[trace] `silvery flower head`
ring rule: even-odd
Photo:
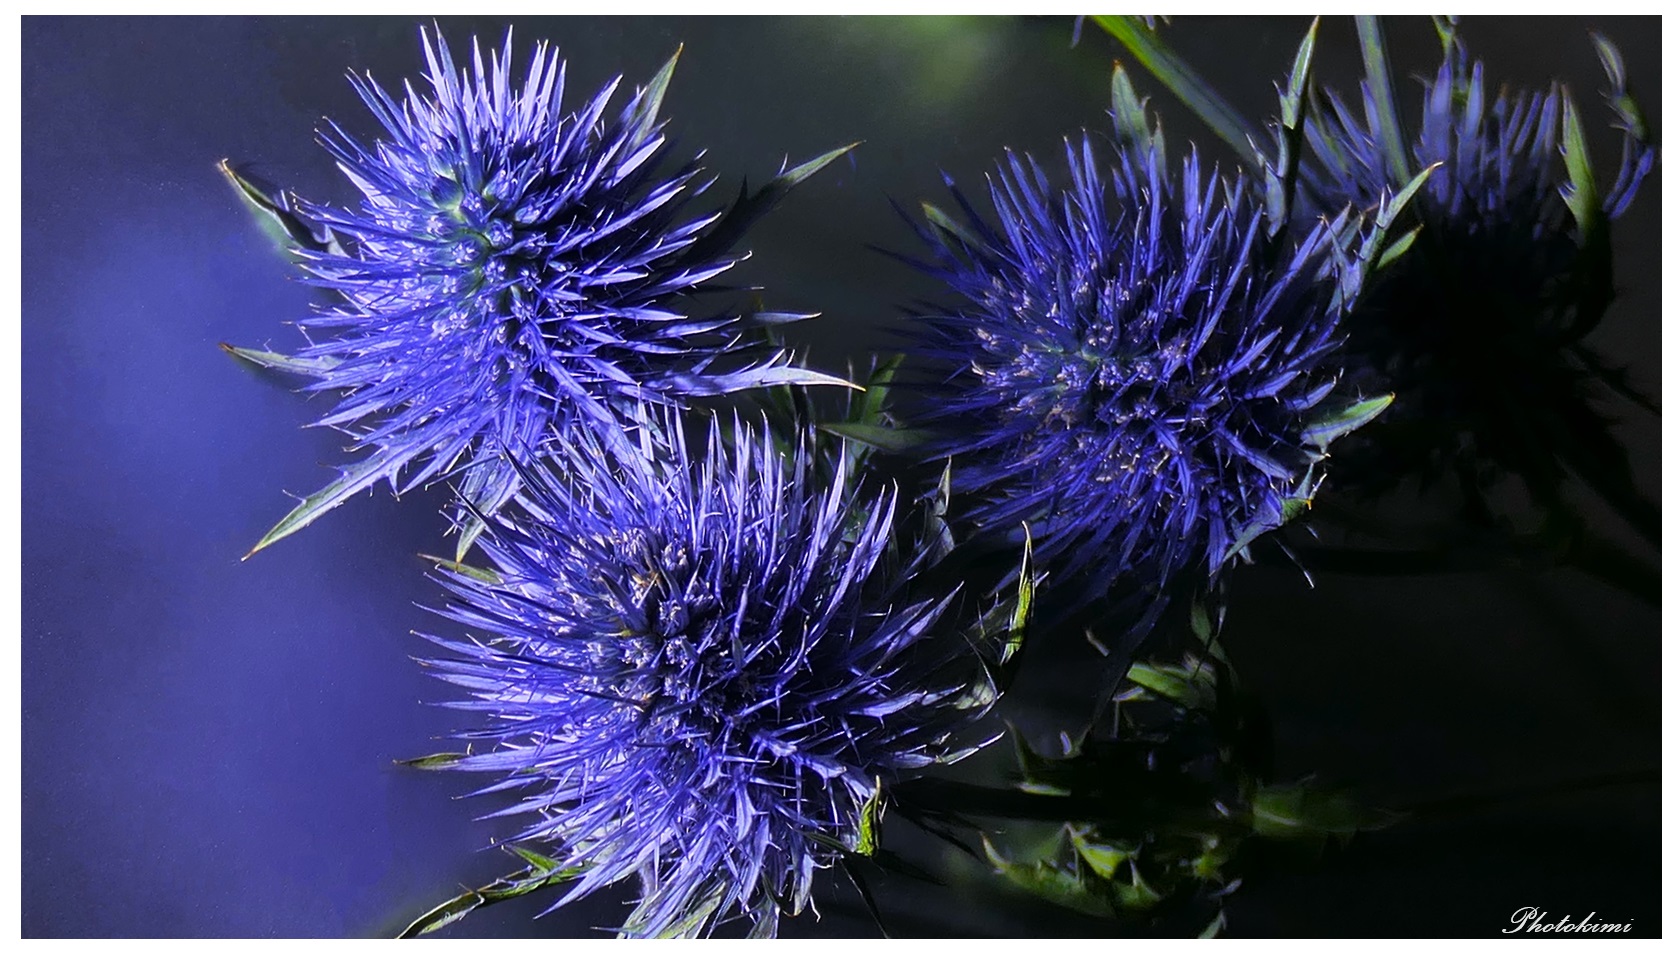
[[[474,700],[453,705],[485,714],[490,726],[464,736],[480,740],[453,768],[507,775],[494,789],[522,793],[506,814],[527,813],[530,821],[516,836],[579,874],[565,901],[635,875],[641,898],[622,928],[629,935],[703,934],[743,913],[757,934],[774,934],[780,913],[797,913],[808,900],[814,872],[860,845],[866,816],[881,809],[880,788],[906,772],[956,757],[951,735],[985,708],[970,695],[970,666],[932,638],[949,600],[917,601],[902,597],[889,554],[894,500],[861,496],[840,482],[816,487],[806,443],[790,457],[778,451],[769,431],[736,424],[729,437],[714,423],[700,451],[687,451],[676,417],[653,412],[629,439],[587,432],[557,450],[559,467],[530,473],[521,495],[491,520],[480,546],[494,577],[449,574],[454,600],[442,614],[470,628],[471,640],[434,639],[454,656],[428,663],[445,679],[471,691]]]
[[[1623,456],[1602,417],[1583,400],[1591,377],[1620,381],[1580,340],[1600,322],[1612,294],[1608,222],[1624,212],[1655,160],[1637,106],[1628,93],[1621,58],[1609,41],[1594,37],[1610,81],[1609,101],[1624,136],[1618,176],[1606,191],[1595,181],[1579,117],[1567,90],[1554,83],[1547,91],[1488,91],[1481,62],[1471,62],[1451,20],[1439,22],[1444,48],[1443,62],[1423,85],[1421,125],[1415,140],[1403,141],[1399,113],[1385,109],[1387,77],[1375,76],[1362,85],[1362,103],[1352,107],[1333,95],[1307,118],[1306,139],[1313,160],[1305,168],[1318,193],[1339,202],[1369,203],[1429,166],[1437,166],[1410,206],[1420,229],[1410,249],[1376,281],[1349,325],[1350,368],[1397,395],[1395,409],[1360,447],[1360,481],[1378,489],[1407,474],[1518,472],[1545,495],[1560,476],[1560,457],[1572,467],[1596,470]]]
[[[1279,525],[1312,494],[1323,452],[1322,414],[1340,373],[1334,357],[1345,292],[1336,281],[1352,220],[1322,223],[1293,249],[1266,243],[1262,215],[1245,182],[1204,178],[1193,154],[1176,178],[1169,172],[1157,138],[1119,147],[1112,170],[1101,169],[1091,140],[1066,148],[1070,186],[1058,190],[1038,164],[1011,156],[989,186],[995,226],[958,196],[966,222],[932,210],[923,233],[935,255],[930,269],[959,294],[962,304],[917,321],[922,353],[948,375],[930,394],[924,425],[933,435],[930,456],[952,458],[954,488],[981,536],[1030,530],[1036,559],[1061,582],[1080,578],[1091,600],[1120,580],[1157,592],[1188,566],[1211,576],[1259,532]]]
[[[630,400],[677,401],[772,383],[837,383],[833,378],[787,366],[780,355],[754,363],[730,359],[745,345],[738,314],[699,313],[691,295],[734,263],[713,232],[722,214],[692,212],[686,202],[703,189],[698,160],[661,172],[669,148],[658,110],[676,59],[615,112],[609,108],[619,81],[611,82],[574,112],[563,108],[565,68],[558,54],[539,44],[522,81],[512,73],[511,33],[498,56],[474,45],[470,70],[457,68],[446,45],[423,34],[427,85],[395,98],[368,78],[351,77],[357,91],[384,129],[383,138],[366,145],[333,123],[322,139],[364,198],[350,210],[301,202],[300,208],[331,240],[303,255],[314,280],[340,294],[338,305],[299,323],[315,340],[284,367],[314,373],[311,389],[343,395],[321,423],[351,432],[366,456],[273,532],[265,544],[381,478],[401,491],[459,470],[463,496],[490,510],[515,492],[518,478],[502,452],[521,456],[555,425],[611,426],[617,407]]]

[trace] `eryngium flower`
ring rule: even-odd
[[[1332,279],[1332,231],[1324,225],[1272,262],[1264,246],[1262,218],[1244,183],[1204,179],[1192,154],[1175,184],[1158,152],[1125,146],[1111,175],[1099,171],[1090,140],[1066,149],[1072,187],[1055,191],[1038,164],[1011,156],[989,188],[999,225],[993,228],[957,194],[968,218],[962,225],[935,211],[922,231],[936,257],[928,267],[966,300],[964,306],[917,321],[922,353],[949,374],[930,396],[923,425],[932,433],[931,456],[953,458],[952,490],[968,497],[967,514],[981,534],[1007,534],[1029,525],[1036,559],[1060,583],[1083,574],[1092,599],[1122,578],[1147,589],[1161,586],[1193,563],[1215,574],[1253,527],[1274,527],[1311,486],[1322,449],[1311,431],[1314,412],[1336,384],[1335,349],[1340,308]]]
[[[1577,471],[1631,487],[1624,457],[1606,422],[1585,400],[1594,375],[1619,379],[1580,339],[1598,324],[1611,297],[1611,263],[1606,221],[1624,212],[1655,160],[1617,53],[1605,39],[1594,38],[1610,79],[1610,101],[1624,135],[1619,174],[1608,192],[1593,186],[1578,117],[1566,91],[1554,83],[1547,91],[1487,92],[1481,63],[1472,61],[1445,22],[1445,56],[1432,81],[1424,83],[1421,130],[1413,143],[1393,142],[1370,82],[1364,83],[1361,110],[1331,95],[1328,108],[1309,113],[1306,136],[1314,160],[1305,170],[1329,205],[1373,203],[1423,169],[1439,163],[1410,206],[1422,228],[1408,252],[1377,276],[1348,324],[1348,366],[1372,386],[1396,392],[1395,406],[1338,469],[1373,490],[1409,475],[1463,474],[1473,495],[1478,483],[1501,472],[1520,473],[1543,502],[1553,497],[1563,461]]]
[[[442,614],[473,629],[473,641],[433,639],[458,657],[430,662],[442,678],[473,691],[474,701],[455,704],[490,716],[493,725],[462,737],[493,740],[495,747],[463,757],[451,767],[507,774],[495,789],[525,790],[512,812],[536,816],[514,839],[545,844],[560,865],[584,869],[561,903],[633,875],[641,878],[641,900],[622,928],[627,935],[704,934],[740,911],[753,920],[754,934],[774,934],[779,913],[797,913],[808,900],[814,870],[836,860],[840,844],[855,848],[871,796],[902,773],[954,757],[952,733],[984,709],[969,692],[974,667],[931,645],[930,636],[948,602],[900,599],[888,555],[894,500],[808,483],[814,465],[803,448],[783,456],[769,433],[737,424],[727,439],[714,424],[702,451],[689,455],[674,416],[648,420],[637,444],[588,433],[557,451],[560,472],[532,472],[520,496],[492,520],[480,544],[496,582],[456,573],[444,579],[455,598]]]
[[[697,159],[668,174],[658,170],[669,149],[657,114],[675,59],[610,119],[615,79],[574,113],[563,109],[564,62],[540,44],[521,86],[511,72],[511,38],[487,61],[475,43],[471,71],[457,69],[446,46],[423,34],[429,86],[396,100],[368,78],[352,77],[356,90],[386,131],[384,139],[365,146],[333,123],[323,142],[365,198],[354,210],[303,203],[301,208],[342,243],[324,251],[301,251],[315,280],[343,297],[335,307],[299,323],[319,336],[290,367],[316,369],[312,390],[343,393],[339,405],[318,423],[346,429],[369,455],[308,505],[310,518],[382,478],[400,492],[459,467],[464,498],[492,510],[515,491],[518,479],[502,453],[522,454],[555,425],[611,426],[613,406],[631,399],[674,401],[772,383],[835,381],[771,361],[723,368],[717,361],[742,347],[738,315],[693,315],[689,294],[735,263],[707,236],[720,214],[686,212],[685,202],[702,189]]]

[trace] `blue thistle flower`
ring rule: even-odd
[[[1580,119],[1566,89],[1554,83],[1548,90],[1488,93],[1481,62],[1471,62],[1451,20],[1439,21],[1445,54],[1433,78],[1423,82],[1421,131],[1406,142],[1385,74],[1375,69],[1362,85],[1360,109],[1332,95],[1307,117],[1306,138],[1313,160],[1304,169],[1316,193],[1366,205],[1428,166],[1439,165],[1411,205],[1418,230],[1410,249],[1377,279],[1348,325],[1350,366],[1367,383],[1397,392],[1395,409],[1355,446],[1357,467],[1343,467],[1369,489],[1380,490],[1409,475],[1458,474],[1471,497],[1501,473],[1519,473],[1542,504],[1554,501],[1565,465],[1621,497],[1632,492],[1625,454],[1586,397],[1595,380],[1626,392],[1625,381],[1580,340],[1600,323],[1613,292],[1607,221],[1623,214],[1655,161],[1637,106],[1628,93],[1620,56],[1607,40],[1594,38],[1610,81],[1609,101],[1624,136],[1618,176],[1609,191],[1600,191],[1585,151]],[[1363,28],[1382,41],[1374,20]]]
[[[525,793],[506,813],[536,816],[513,839],[547,845],[556,863],[581,872],[560,904],[634,875],[641,880],[641,900],[622,927],[630,935],[705,934],[739,912],[752,919],[754,934],[774,934],[780,913],[798,913],[808,900],[814,871],[866,846],[865,830],[881,807],[880,786],[911,770],[957,758],[952,734],[986,709],[952,654],[930,640],[950,600],[917,601],[904,597],[890,553],[894,498],[864,498],[840,481],[817,487],[807,439],[790,457],[779,452],[769,430],[736,425],[727,439],[714,421],[702,451],[690,456],[674,412],[644,417],[639,437],[587,432],[556,450],[558,468],[529,471],[522,493],[491,522],[479,545],[493,573],[452,572],[443,580],[455,598],[441,614],[472,629],[471,642],[430,637],[456,657],[428,662],[443,679],[472,691],[475,700],[452,705],[488,715],[494,724],[461,737],[493,741],[496,748],[463,756],[448,767],[508,775],[485,791],[513,789]]]
[[[368,455],[283,520],[257,548],[295,531],[349,496],[383,478],[399,493],[442,475],[462,473],[461,494],[480,508],[492,511],[516,491],[519,478],[502,453],[523,456],[552,427],[613,426],[617,407],[633,399],[672,402],[770,384],[838,384],[837,378],[787,366],[787,356],[720,365],[747,348],[739,314],[695,314],[689,296],[736,262],[725,253],[732,239],[789,187],[844,151],[837,151],[781,176],[772,187],[724,212],[692,213],[684,203],[705,189],[697,158],[669,174],[658,170],[669,149],[658,112],[676,57],[613,118],[607,117],[616,79],[574,113],[563,110],[564,62],[540,43],[522,85],[512,76],[511,35],[487,63],[475,40],[470,71],[457,69],[446,46],[422,32],[430,88],[395,99],[368,78],[351,77],[358,94],[384,128],[386,138],[365,146],[331,121],[323,143],[365,198],[354,210],[297,202],[297,210],[324,239],[298,250],[314,282],[340,293],[339,304],[299,323],[321,337],[291,358],[238,352],[316,378],[308,389],[343,394],[336,408],[317,423],[349,432]]]
[[[923,417],[930,457],[953,459],[952,485],[980,536],[1004,536],[1029,527],[1036,559],[1061,583],[1082,579],[1085,600],[1098,598],[1120,580],[1157,594],[1186,567],[1199,566],[1211,577],[1260,532],[1282,524],[1311,497],[1327,440],[1359,423],[1326,408],[1340,371],[1334,355],[1344,303],[1357,294],[1359,271],[1346,252],[1359,228],[1348,215],[1319,225],[1292,250],[1265,241],[1263,216],[1244,181],[1204,180],[1193,153],[1176,183],[1167,170],[1157,138],[1120,146],[1112,173],[1101,173],[1089,138],[1066,148],[1071,187],[1057,192],[1037,163],[1010,155],[988,190],[999,224],[994,228],[952,188],[967,217],[962,224],[929,206],[928,226],[918,228],[935,254],[927,268],[965,299],[962,307],[925,316],[915,326],[922,354],[945,372]],[[1378,399],[1357,411],[1368,419],[1385,403]]]

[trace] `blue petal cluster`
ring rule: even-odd
[[[1263,219],[1245,183],[1203,178],[1193,154],[1175,182],[1158,152],[1142,146],[1119,148],[1114,169],[1101,171],[1090,139],[1066,149],[1070,187],[1054,189],[1038,164],[1011,156],[989,188],[996,226],[961,199],[966,223],[935,212],[921,231],[935,253],[929,269],[963,297],[964,305],[917,321],[922,353],[946,371],[922,423],[933,435],[932,456],[953,458],[953,490],[968,497],[967,514],[982,534],[1004,535],[1029,526],[1036,558],[1063,581],[1082,577],[1091,599],[1123,579],[1146,589],[1161,587],[1188,565],[1216,572],[1255,525],[1274,526],[1311,485],[1322,452],[1309,433],[1312,414],[1335,386],[1340,302],[1332,277],[1340,260],[1334,230],[1323,224],[1291,250],[1265,243]]]
[[[735,424],[726,438],[714,421],[702,451],[689,454],[676,415],[655,414],[627,439],[586,433],[556,451],[558,468],[528,473],[522,494],[491,520],[480,546],[496,579],[451,573],[445,580],[455,599],[442,614],[472,629],[472,642],[433,638],[454,656],[430,662],[441,677],[473,692],[474,701],[457,704],[493,719],[487,728],[463,736],[493,743],[452,767],[507,774],[494,788],[524,792],[508,812],[535,816],[514,838],[541,843],[561,865],[582,870],[561,903],[634,875],[641,880],[642,898],[622,928],[629,935],[703,934],[742,912],[758,934],[774,934],[780,913],[797,913],[808,900],[813,873],[858,844],[873,795],[902,772],[953,758],[952,733],[985,709],[969,691],[974,670],[927,638],[950,600],[912,601],[902,597],[889,554],[894,500],[861,498],[839,482],[816,486],[807,447],[786,455],[767,430]]]
[[[704,188],[696,159],[673,171],[658,171],[669,150],[657,113],[674,61],[612,117],[613,81],[574,113],[563,109],[564,63],[540,44],[521,84],[511,72],[511,39],[487,61],[475,42],[470,71],[457,68],[446,46],[423,35],[429,84],[396,100],[369,79],[352,77],[360,96],[384,128],[384,138],[365,146],[333,124],[323,141],[364,197],[359,208],[302,207],[342,243],[339,249],[305,255],[315,280],[341,294],[339,305],[300,323],[317,340],[297,356],[320,371],[311,388],[344,395],[322,424],[346,429],[369,454],[336,488],[334,503],[383,478],[402,491],[461,467],[464,497],[490,510],[516,491],[518,479],[501,454],[520,456],[549,430],[581,420],[609,427],[618,405],[633,399],[668,401],[800,378],[778,362],[722,370],[715,363],[742,346],[732,314],[695,315],[689,295],[735,262],[703,241],[719,214],[686,212],[686,201]]]
[[[1523,473],[1538,490],[1562,475],[1551,455],[1568,444],[1591,448],[1588,456],[1618,455],[1605,424],[1578,398],[1599,361],[1579,341],[1600,321],[1611,296],[1610,252],[1604,225],[1626,209],[1655,161],[1613,45],[1596,38],[1611,84],[1609,100],[1624,133],[1618,174],[1608,191],[1583,192],[1578,177],[1592,178],[1582,142],[1568,143],[1570,125],[1580,128],[1567,92],[1555,83],[1546,91],[1487,91],[1481,62],[1472,62],[1462,44],[1449,31],[1442,63],[1423,89],[1420,131],[1414,141],[1389,144],[1378,99],[1367,82],[1355,107],[1331,93],[1327,108],[1309,115],[1305,138],[1312,154],[1304,173],[1326,206],[1349,201],[1369,206],[1427,167],[1436,166],[1410,207],[1421,229],[1409,251],[1377,277],[1349,324],[1349,368],[1370,384],[1397,392],[1395,407],[1356,452],[1361,483],[1380,490],[1401,476],[1494,468]]]

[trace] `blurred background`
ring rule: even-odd
[[[439,550],[443,491],[365,494],[245,564],[238,559],[293,503],[330,479],[346,439],[307,425],[330,407],[236,364],[216,342],[291,350],[316,293],[301,284],[215,168],[225,156],[311,199],[354,198],[313,135],[324,115],[365,136],[376,130],[343,75],[367,70],[389,88],[423,69],[414,18],[26,18],[23,22],[23,518],[22,905],[25,936],[365,936],[389,934],[436,902],[511,869],[510,858],[483,847],[506,826],[474,819],[492,804],[463,798],[473,779],[405,770],[392,762],[440,750],[461,718],[430,704],[451,696],[412,662],[440,595],[416,553]],[[1659,612],[1570,570],[1388,578],[1301,574],[1260,566],[1236,573],[1227,647],[1244,678],[1271,706],[1282,778],[1314,773],[1381,806],[1469,797],[1456,814],[1372,833],[1315,869],[1243,886],[1228,908],[1232,935],[1495,936],[1524,905],[1660,933],[1659,787],[1643,782],[1483,803],[1480,794],[1568,788],[1571,780],[1656,769],[1660,756]],[[824,312],[795,333],[816,366],[837,371],[890,347],[904,308],[941,290],[869,245],[911,253],[915,241],[890,204],[942,198],[941,169],[972,190],[1006,147],[1050,157],[1068,134],[1105,128],[1113,41],[1088,24],[1077,45],[1071,18],[800,18],[515,19],[519,63],[539,38],[560,46],[578,98],[619,74],[640,83],[683,44],[666,111],[679,154],[704,150],[720,194],[848,141],[865,144],[802,187],[752,234],[740,279],[763,286],[769,308]],[[1589,28],[1620,45],[1635,93],[1661,136],[1658,18],[1470,19],[1461,32],[1493,82],[1532,87],[1562,77],[1583,105],[1601,169],[1616,157]],[[884,878],[875,884],[890,930],[905,935],[1102,935],[1119,929],[1008,893],[972,864],[948,858],[943,892]],[[1174,18],[1166,38],[1247,117],[1267,117],[1307,20]],[[1619,298],[1592,342],[1658,395],[1660,165],[1614,233]],[[583,935],[623,918],[621,891],[533,920],[547,902],[532,898],[481,911],[447,932],[457,936]],[[873,935],[851,888],[837,875],[816,894],[822,915],[784,922],[786,935]],[[1360,69],[1352,21],[1329,19],[1319,32],[1319,79],[1348,91]],[[1388,23],[1396,74],[1432,72],[1440,51],[1426,17]],[[1629,406],[1622,432],[1644,493],[1659,496],[1658,421]],[[1172,135],[1233,166],[1212,136],[1141,74]],[[443,19],[451,43],[501,39],[506,19]],[[1640,542],[1604,510],[1599,531],[1633,548]],[[1424,497],[1386,502],[1401,518],[1439,503]]]

